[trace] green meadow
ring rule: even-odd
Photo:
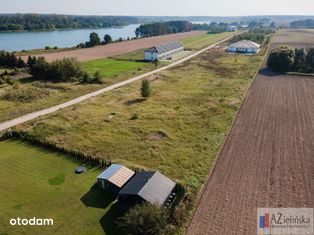
[[[111,195],[100,190],[92,187],[96,181],[96,177],[102,170],[90,167],[85,173],[78,175],[74,173],[75,169],[81,164],[71,159],[69,156],[38,147],[15,139],[0,142],[0,183],[1,187],[0,200],[0,234],[69,234],[88,234],[92,235],[101,234],[118,234],[114,227],[113,219],[121,213],[115,206],[111,207],[113,203],[114,199]],[[54,222],[54,226],[14,226],[10,225],[10,219],[19,217],[29,219],[34,217],[39,218],[51,218]]]

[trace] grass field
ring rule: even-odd
[[[191,187],[199,189],[219,149],[241,104],[245,93],[262,61],[263,56],[230,55],[223,52],[208,52],[182,65],[152,77],[152,97],[147,100],[141,99],[139,91],[140,81],[94,98],[89,101],[36,120],[36,121],[23,125],[18,128],[27,131],[36,137],[48,140],[62,146],[131,166],[136,166],[149,169],[158,169],[173,179],[178,180]],[[114,113],[114,117],[109,121],[109,116]]]
[[[0,87],[0,122],[12,118],[58,104],[104,87],[144,73],[157,68],[163,65],[162,63],[155,65],[151,63],[144,63],[128,61],[120,61],[109,59],[104,59],[83,63],[83,66],[88,73],[93,74],[97,71],[100,71],[101,76],[103,76],[104,84],[100,85],[73,83],[57,83],[33,81],[30,79],[21,79],[17,88],[7,84]],[[5,96],[9,94],[13,98],[8,100]]]
[[[115,56],[112,58],[118,60],[137,61],[143,61],[144,59],[144,53],[146,49],[139,49],[141,50],[137,50],[133,52],[131,52],[124,54],[116,56]]]
[[[97,60],[85,62],[83,64],[84,69],[90,73],[91,74],[96,73],[94,72],[99,71],[102,77],[107,78],[113,77],[125,72],[141,70],[146,66],[149,66],[149,63],[140,62],[126,61],[122,61],[111,59],[101,59]]]
[[[200,35],[185,39],[181,40],[184,45],[186,50],[197,50],[205,47],[216,42],[234,34],[235,33],[229,32],[224,32],[226,33],[214,34],[206,34]]]
[[[104,192],[97,189],[91,189],[92,185],[96,182],[96,177],[101,171],[93,168],[80,175],[74,173],[75,168],[79,165],[79,163],[69,160],[69,156],[50,151],[16,140],[7,140],[0,143],[0,183],[1,187],[0,202],[0,234],[89,234],[93,235],[100,234],[117,234],[112,225],[112,219],[121,212],[116,209],[111,207],[113,200],[112,196]],[[52,218],[54,221],[54,226],[10,226],[9,219],[19,217],[28,219],[33,217],[42,218]]]

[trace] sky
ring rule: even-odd
[[[0,0],[0,13],[49,13],[66,14],[89,15],[131,15],[154,16],[236,16],[259,15],[314,15],[314,0],[225,0]]]

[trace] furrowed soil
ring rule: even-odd
[[[287,29],[283,30],[280,30],[273,39],[272,42],[272,48],[277,47],[283,45],[287,45],[293,47],[303,48],[303,47],[307,48],[314,47],[314,29]]]
[[[204,234],[208,235],[256,234],[257,230],[257,207],[286,207],[290,208],[309,207],[314,208],[314,78],[310,78],[274,74],[262,68],[250,90],[216,162],[215,166],[210,175],[197,209],[187,232],[188,235]],[[276,43],[286,44],[287,41],[282,40],[282,34],[278,33],[272,41]],[[296,31],[298,35],[292,35],[297,39],[300,32]],[[302,44],[303,40],[299,39],[298,45]]]

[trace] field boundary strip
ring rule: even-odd
[[[82,102],[99,95],[112,90],[122,87],[126,85],[142,79],[148,76],[150,76],[165,70],[172,68],[185,62],[203,53],[219,44],[228,40],[234,37],[234,35],[232,35],[211,45],[200,50],[180,60],[160,68],[146,73],[126,80],[101,89],[84,95],[66,102],[49,108],[43,109],[38,111],[23,115],[19,117],[0,123],[0,132],[15,126],[45,115],[53,113],[57,111],[71,106]],[[241,34],[247,31],[238,33]]]

